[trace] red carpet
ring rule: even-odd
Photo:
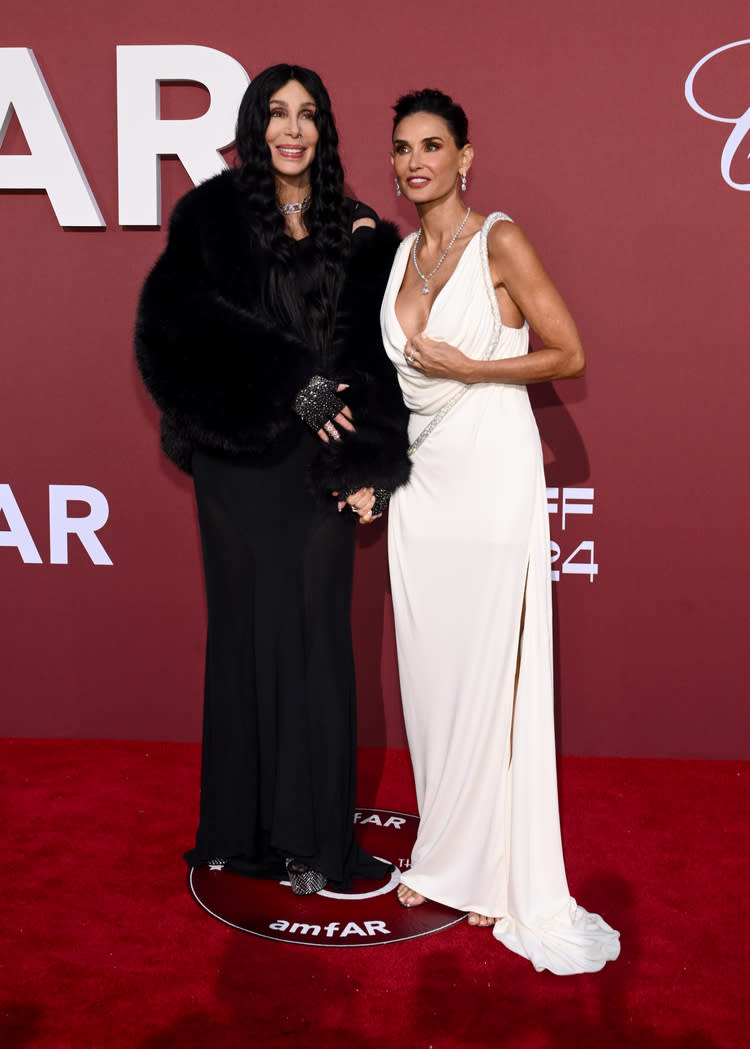
[[[750,1044],[744,1013],[748,968],[746,909],[749,763],[565,758],[560,772],[564,836],[571,892],[589,909],[601,912],[622,934],[622,958],[597,975],[561,978],[537,972],[466,922],[422,939],[356,950],[303,947],[264,940],[226,927],[203,912],[188,895],[180,852],[190,843],[196,819],[199,748],[191,745],[18,740],[1,743],[4,830],[0,1035],[2,1049],[179,1049],[292,1046],[296,1049],[447,1049],[457,1047],[552,1049],[651,1046],[672,1049],[739,1049]],[[361,758],[360,804],[415,811],[407,757],[401,752],[365,751]]]

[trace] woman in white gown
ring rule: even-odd
[[[471,925],[492,926],[495,938],[542,969],[561,974],[598,970],[619,955],[619,934],[597,915],[588,913],[571,898],[565,876],[558,813],[554,735],[549,534],[541,447],[526,384],[578,376],[584,371],[584,353],[572,318],[524,233],[505,214],[477,215],[460,198],[473,157],[464,111],[440,91],[423,91],[402,97],[396,105],[392,157],[398,191],[415,204],[421,229],[404,240],[394,263],[380,315],[386,350],[397,370],[405,402],[410,410],[411,481],[393,495],[389,515],[389,554],[402,696],[421,819],[411,864],[397,893],[403,906],[416,907],[428,898],[468,912]],[[528,355],[528,324],[539,334],[545,348]]]

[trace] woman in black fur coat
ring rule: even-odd
[[[223,173],[190,191],[174,208],[167,247],[144,284],[136,327],[136,352],[143,380],[162,412],[162,439],[166,454],[194,477],[205,569],[208,617],[200,823],[195,848],[185,855],[190,865],[209,864],[256,877],[289,877],[295,892],[306,894],[329,884],[347,889],[353,877],[385,877],[390,867],[365,853],[354,840],[356,701],[349,617],[355,526],[382,514],[388,493],[408,479],[406,411],[380,340],[379,306],[399,236],[362,204],[344,197],[338,139],[327,92],[317,75],[301,67],[274,66],[252,80],[239,110],[237,132],[240,169]]]

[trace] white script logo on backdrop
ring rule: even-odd
[[[231,55],[200,45],[117,46],[118,189],[120,225],[157,226],[161,223],[160,156],[176,154],[195,184],[227,168],[220,151],[233,143],[237,110],[250,78],[242,66]],[[103,228],[106,224],[32,49],[0,47],[0,148],[15,112],[29,148],[29,154],[0,156],[0,190],[45,189],[61,227]],[[168,120],[160,118],[160,84],[186,80],[205,86],[211,99],[207,111],[197,118]]]
[[[109,565],[113,563],[96,534],[107,522],[109,514],[108,502],[102,492],[90,486],[80,485],[49,485],[49,564],[68,564],[69,550],[69,537],[75,534],[94,565]],[[43,560],[9,483],[0,483],[0,515],[4,515],[8,527],[0,530],[0,547],[15,547],[25,564],[42,564]],[[68,506],[70,502],[86,503],[90,512],[85,516],[69,516]]]
[[[750,38],[727,44],[712,51],[706,55],[694,66],[685,83],[685,96],[692,109],[700,115],[710,120],[734,125],[722,152],[721,161],[721,172],[723,178],[731,188],[744,191],[750,191],[750,183],[738,183],[733,180],[730,173],[731,164],[739,149],[743,140],[750,130],[750,106],[738,117],[721,116],[706,111],[696,100],[694,92],[694,83],[696,75],[708,62],[713,60],[720,54],[737,47],[750,45]]]

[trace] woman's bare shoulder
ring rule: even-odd
[[[488,233],[488,246],[491,252],[495,251],[500,252],[511,250],[523,244],[529,244],[528,239],[522,228],[515,221],[504,219],[498,219],[491,227]]]

